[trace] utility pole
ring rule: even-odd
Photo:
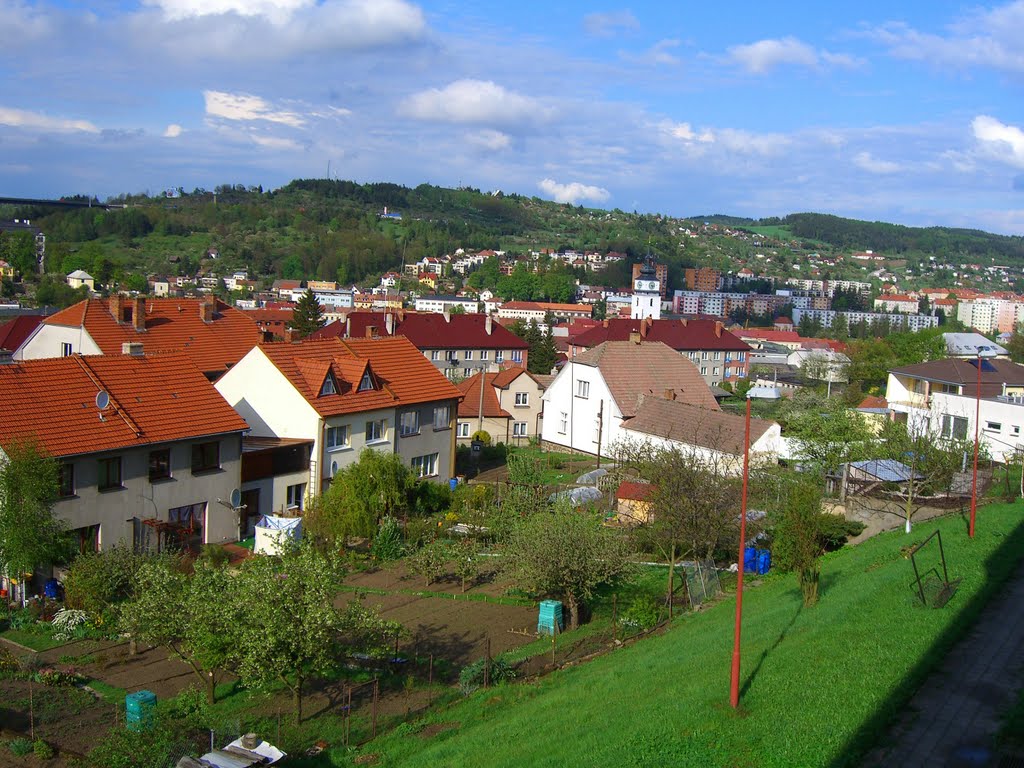
[[[603,428],[603,408],[604,402],[602,398],[599,406],[599,410],[597,418],[597,429],[598,427],[597,436],[597,468],[600,468],[601,464],[601,448]]]

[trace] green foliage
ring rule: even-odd
[[[813,468],[820,473],[835,473],[842,463],[862,458],[871,445],[873,436],[860,414],[850,408],[839,398],[826,399],[812,390],[802,389],[786,404],[780,415],[786,434],[795,441],[800,463]]]
[[[7,748],[15,757],[23,757],[33,753],[33,743],[30,739],[19,737],[7,742]]]
[[[406,563],[411,571],[424,579],[425,585],[429,586],[443,574],[446,566],[451,560],[454,554],[451,543],[442,539],[436,539],[428,543],[406,558]]]
[[[134,594],[137,573],[144,563],[169,556],[146,553],[137,553],[124,546],[116,545],[101,552],[89,552],[81,555],[73,561],[64,579],[65,599],[68,607],[85,610],[94,622],[101,626],[115,625],[120,605]]]
[[[500,657],[489,659],[478,659],[462,669],[459,675],[459,687],[461,692],[467,696],[479,689],[485,683],[485,670],[487,675],[489,685],[496,685],[513,680],[515,676],[515,669]]]
[[[480,560],[475,542],[471,539],[465,539],[452,548],[452,557],[454,561],[454,568],[455,574],[461,581],[462,592],[466,591],[467,583],[476,579],[480,571]]]
[[[189,747],[163,718],[157,717],[153,727],[145,729],[135,730],[124,728],[110,728],[88,754],[84,764],[90,768],[164,768],[173,764],[179,755]]]
[[[35,757],[39,760],[47,760],[52,759],[55,755],[55,751],[47,742],[42,739],[36,739],[32,745],[32,751]]]
[[[343,540],[351,536],[371,537],[376,533],[380,520],[386,515],[399,516],[410,510],[411,497],[415,491],[416,480],[411,470],[397,454],[364,449],[360,456],[359,461],[340,470],[335,475],[327,492],[315,498],[305,516],[306,528],[316,536],[333,540]]]
[[[12,575],[32,572],[36,566],[56,562],[66,553],[64,536],[65,524],[51,511],[58,494],[58,467],[56,461],[48,457],[31,441],[17,441],[5,447],[6,459],[0,456],[0,568]]]
[[[477,441],[486,446],[490,445],[492,439],[490,434],[484,430],[476,430],[471,437],[472,441]]]
[[[227,565],[231,557],[222,545],[216,544],[204,544],[201,549],[198,560],[207,565],[213,567],[222,567]]]
[[[774,521],[774,534],[772,551],[774,564],[782,571],[795,571],[802,591],[804,607],[809,607],[817,603],[820,572],[820,558],[824,551],[822,532],[823,514],[821,508],[822,495],[820,486],[814,477],[791,474],[780,477],[775,504],[768,510]]]
[[[323,315],[323,310],[311,289],[307,289],[298,300],[294,309],[291,326],[298,338],[305,338],[327,324]]]
[[[52,306],[60,308],[64,308],[87,298],[88,290],[85,286],[77,289],[71,288],[63,277],[48,274],[42,277],[35,293],[35,301],[40,306]]]
[[[659,607],[657,602],[649,597],[641,596],[632,601],[628,608],[622,613],[620,621],[624,626],[645,630],[652,628],[659,622]]]
[[[371,547],[371,554],[374,559],[384,563],[399,559],[402,555],[404,550],[401,526],[396,518],[390,515],[385,515],[379,525]]]

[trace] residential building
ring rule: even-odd
[[[1002,359],[944,359],[907,366],[891,370],[888,377],[886,399],[893,418],[906,422],[909,429],[917,433],[930,433],[936,438],[970,439],[975,433],[977,422],[980,440],[989,454],[998,461],[1010,461],[1018,451],[1024,447],[1020,432],[1024,426],[1024,367]],[[975,420],[976,413],[980,413],[980,422]],[[981,385],[979,397],[979,361]]]
[[[788,323],[788,330],[757,328],[747,328],[734,331],[735,335],[754,349],[762,349],[767,344],[780,345],[794,352],[802,347],[804,340],[796,331],[792,330],[792,323]]]
[[[798,325],[803,317],[808,317],[813,321],[820,322],[823,328],[831,328],[833,322],[837,316],[842,316],[846,319],[849,329],[863,322],[870,327],[876,323],[883,322],[888,322],[894,331],[904,328],[909,331],[915,331],[938,326],[938,318],[933,315],[883,313],[856,311],[843,311],[812,309],[803,309],[795,306],[792,313],[794,324]]]
[[[395,313],[367,312],[350,312],[341,320],[329,324],[311,336],[315,339],[338,337],[343,338],[359,338],[396,335],[408,338],[437,369],[450,379],[461,379],[481,371],[495,372],[505,367],[527,367],[529,344],[496,322],[492,316],[479,314],[421,313],[399,312]]]
[[[449,312],[457,308],[468,314],[475,314],[480,312],[480,302],[475,299],[451,295],[424,295],[415,300],[415,310],[419,312],[440,313]]]
[[[15,267],[3,259],[0,259],[0,279],[13,279],[15,276]]]
[[[240,483],[242,435],[247,426],[188,357],[180,352],[145,357],[136,355],[66,357],[0,365],[0,389],[4,394],[4,415],[0,422],[0,455],[20,441],[34,441],[41,451],[59,461],[60,485],[54,512],[68,525],[81,551],[104,549],[120,542],[139,547],[187,546],[237,540],[239,527],[232,509],[217,502],[230,499]]]
[[[540,435],[543,406],[542,398],[545,388],[539,379],[524,368],[505,368],[497,373],[478,373],[460,382],[457,386],[464,395],[459,407],[456,434],[458,443],[468,444],[473,434],[482,429],[490,435],[493,441],[508,444],[522,444]]]
[[[521,319],[527,322],[535,320],[539,323],[544,323],[548,313],[558,320],[567,320],[592,317],[593,311],[592,306],[580,304],[569,304],[546,302],[513,301],[502,304],[498,311],[498,317],[505,319]]]
[[[881,296],[873,301],[874,309],[890,313],[916,314],[919,310],[919,299],[912,296],[894,294]]]
[[[631,339],[646,342],[660,342],[686,357],[696,366],[707,384],[716,385],[726,381],[733,382],[746,378],[749,370],[748,354],[751,348],[733,334],[726,330],[720,321],[705,319],[652,319],[638,320],[613,318],[606,320],[597,326],[571,337],[569,352],[571,358],[586,349],[592,348],[606,341],[627,341]]]
[[[979,356],[990,358],[1007,358],[1009,354],[1006,348],[977,333],[942,333],[946,348],[946,356],[969,359]]]
[[[79,269],[68,274],[66,278],[67,283],[71,288],[76,289],[84,286],[91,291],[95,289],[95,282],[93,277],[83,270]]]
[[[702,292],[713,292],[718,291],[722,284],[722,276],[720,271],[709,267],[704,267],[700,268],[687,268],[684,273],[685,282],[688,290]]]
[[[22,348],[44,319],[42,315],[19,315],[0,323],[0,354],[5,353],[13,359],[21,359]]]
[[[27,360],[73,355],[120,355],[125,343],[140,344],[146,353],[183,351],[208,378],[214,379],[238,361],[261,340],[261,332],[250,316],[221,302],[212,296],[195,299],[180,298],[152,299],[117,294],[107,299],[87,299],[47,317],[26,342],[18,359]]]
[[[454,473],[454,425],[461,392],[438,372],[405,337],[348,339],[328,338],[300,343],[263,344],[255,348],[216,383],[217,389],[248,423],[253,437],[313,441],[303,487],[292,490],[292,501],[322,493],[338,470],[357,461],[363,448],[397,454],[422,477],[445,482]]]
[[[720,410],[718,404],[695,365],[660,342],[607,341],[568,360],[543,394],[544,410],[542,438],[545,443],[593,454],[609,455],[616,443],[625,437],[623,423],[636,416],[643,397],[653,396],[679,400],[712,411]]]

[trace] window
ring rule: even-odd
[[[589,397],[589,381],[579,380],[577,383],[577,388],[576,395],[577,397],[585,399]]]
[[[963,417],[952,416],[947,414],[942,416],[941,435],[944,438],[961,439],[966,439],[967,435],[968,423],[967,419]]]
[[[458,374],[458,370],[454,368],[445,368],[444,373],[445,377],[449,379],[455,379]]]
[[[65,343],[67,342],[61,344],[61,356],[64,357],[69,356],[73,354],[73,348],[71,343]]]
[[[411,460],[411,466],[419,478],[436,476],[438,472],[438,453],[434,453],[426,455],[415,457]]]
[[[705,366],[701,366],[700,369],[700,373],[702,376],[706,376],[708,372],[708,368]]]
[[[985,430],[988,431],[1001,432],[1002,427],[1001,423],[997,422],[990,421],[986,421],[985,426]]]
[[[433,409],[433,426],[434,430],[444,430],[450,428],[450,407],[446,405],[444,406],[438,406]]]
[[[725,377],[728,378],[732,377],[733,373],[733,371],[732,367],[726,367],[725,370]]]
[[[495,360],[496,364],[502,364],[504,360],[504,353],[501,351],[496,351]]]
[[[473,354],[474,354],[472,350],[466,350],[464,353],[464,360],[469,361],[473,360]]]
[[[528,407],[529,403],[529,393],[525,392],[519,392],[515,394],[515,407]]]
[[[171,478],[170,449],[164,449],[154,450],[149,453],[148,468],[148,479],[151,482],[167,479]]]
[[[714,376],[718,376],[720,372],[720,368],[716,366],[716,367],[713,368],[713,374]]]
[[[1012,435],[1015,436],[1019,436],[1020,434],[1020,429],[1021,429],[1019,425],[1013,425],[1012,428]]]
[[[212,470],[220,468],[219,455],[219,442],[215,441],[193,444],[192,448],[191,467],[193,473]]]
[[[560,434],[566,434],[567,430],[568,414],[565,412],[561,412],[560,415],[559,426],[559,430],[558,430]]]
[[[60,497],[72,497],[75,493],[74,470],[74,464],[70,462],[64,462],[59,465],[58,470],[58,493]]]
[[[469,422],[459,422],[457,425],[457,437],[464,438],[470,437],[470,426],[471,426]]]
[[[364,373],[357,391],[360,392],[367,391],[375,389],[375,384],[373,376],[370,370],[368,368]]]
[[[525,437],[528,435],[527,422],[513,422],[513,436],[518,437]]]
[[[453,361],[458,361],[458,355],[457,351],[453,350],[449,350],[446,355],[446,359]]]
[[[71,530],[72,539],[77,546],[79,554],[93,553],[98,551],[100,525],[93,525]]]
[[[522,362],[522,350],[513,350],[511,353],[511,358],[513,362],[520,363]]]
[[[736,359],[740,362],[744,362],[745,360],[745,352],[739,352]]]
[[[440,350],[432,350],[430,354],[430,358],[432,361],[436,361],[440,360]]]
[[[121,456],[111,458],[101,459],[98,462],[98,473],[97,486],[100,491],[115,489],[122,487],[121,472]]]
[[[366,443],[381,441],[385,439],[386,433],[385,419],[366,421],[365,436]]]
[[[713,354],[713,359],[717,361],[721,359],[721,352],[716,350]]]
[[[303,508],[305,484],[301,483],[293,485],[287,487],[286,492],[286,506],[290,509],[298,509],[300,512]]]
[[[480,360],[484,361],[488,361],[490,356],[490,351],[488,350],[481,350],[480,355]]]
[[[337,392],[333,376],[329,373],[328,373],[323,382],[319,395],[322,396],[336,394]]]
[[[708,358],[708,352],[704,351],[700,353],[701,355],[701,360],[707,360]]]
[[[326,431],[326,441],[328,450],[350,447],[350,429],[348,425],[341,425],[343,426],[328,427]]]
[[[416,410],[410,410],[402,413],[400,417],[400,436],[416,435],[419,431],[419,412]]]

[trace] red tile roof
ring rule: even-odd
[[[15,352],[21,345],[42,322],[44,318],[39,315],[22,315],[0,324],[0,349]]]
[[[721,323],[707,319],[680,320],[664,319],[643,321],[638,319],[610,319],[601,325],[577,335],[573,341],[577,346],[592,347],[606,341],[628,341],[632,333],[641,332],[645,341],[663,342],[676,351],[725,350],[748,351],[751,347],[723,328]],[[646,329],[642,331],[641,324],[645,324]]]
[[[464,397],[458,408],[458,416],[462,418],[476,418],[480,416],[481,396],[481,386],[483,382],[483,414],[484,418],[509,418],[510,414],[500,406],[499,400],[495,391],[495,378],[501,374],[491,373],[479,373],[460,382],[457,387],[463,393]]]
[[[394,335],[406,336],[418,349],[480,349],[527,350],[529,344],[492,319],[491,334],[487,334],[485,314],[461,314],[449,315],[448,321],[441,313],[406,313],[391,313],[394,320]],[[311,339],[338,337],[365,338],[369,327],[374,327],[376,335],[387,336],[386,312],[349,312],[345,322],[337,321],[312,334]]]
[[[121,355],[123,342],[141,342],[145,353],[183,351],[203,373],[219,374],[237,362],[261,340],[261,332],[250,316],[219,301],[215,302],[211,323],[204,322],[200,312],[203,300],[186,298],[145,298],[145,331],[136,330],[131,323],[118,323],[110,311],[110,299],[87,299],[45,319],[45,325],[83,327],[105,355]],[[132,306],[132,298],[122,296],[123,306]]]
[[[888,404],[886,398],[877,396],[866,396],[857,407],[859,409],[888,409]]]
[[[573,358],[571,364],[591,366],[599,369],[622,415],[627,418],[634,416],[642,395],[654,395],[662,398],[669,391],[680,401],[687,402],[715,411],[719,410],[718,403],[694,364],[682,356],[673,352],[662,342],[641,343],[612,341],[604,343]]]
[[[686,402],[670,400],[653,395],[642,399],[634,417],[622,423],[625,429],[737,456],[743,453],[745,433],[745,417],[711,410]],[[750,439],[752,445],[763,436],[776,422],[754,418],[750,422]]]
[[[406,337],[389,338],[357,339],[343,340],[339,338],[308,340],[301,343],[275,343],[263,345],[259,348],[322,417],[435,401],[460,399],[462,394]],[[328,370],[332,371],[337,387],[337,394],[319,395]],[[361,392],[357,389],[368,367],[375,381],[374,389]]]
[[[186,355],[180,353],[144,356],[74,356],[0,365],[0,389],[4,394],[4,417],[0,421],[0,445],[34,437],[46,452],[55,457],[115,450],[138,445],[176,441],[245,430],[247,425]],[[98,392],[107,391],[111,402],[102,413],[95,405]]]
[[[651,484],[631,481],[623,481],[619,486],[616,492],[616,499],[621,500],[646,501],[648,500],[654,488]]]

